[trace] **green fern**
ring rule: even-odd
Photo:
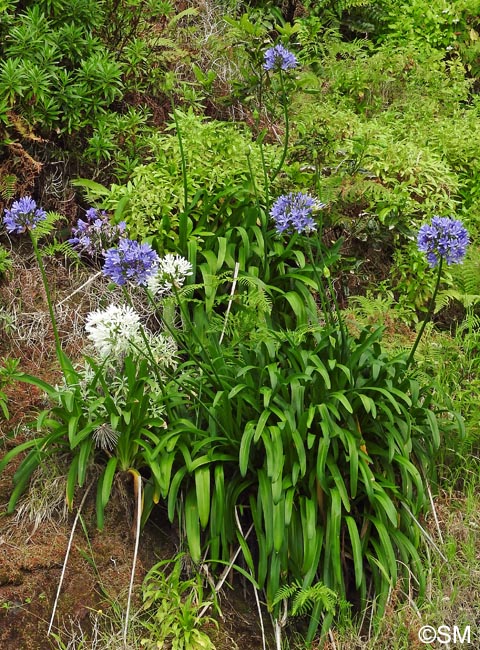
[[[309,587],[305,588],[297,581],[290,585],[285,585],[278,590],[271,606],[275,606],[283,600],[289,600],[293,597],[291,612],[291,616],[303,615],[307,613],[319,602],[325,611],[329,612],[333,612],[338,602],[338,597],[336,593],[321,582],[319,582]]]
[[[42,242],[41,252],[43,256],[48,256],[52,257],[59,254],[73,261],[79,261],[79,254],[66,242],[58,241],[54,235],[58,230],[58,222],[65,218],[62,214],[55,212],[47,212],[47,218],[39,222],[31,232],[34,236],[37,242],[53,234],[52,241]]]
[[[57,255],[60,255],[70,260],[78,262],[80,258],[79,254],[66,242],[60,242],[54,239],[54,241],[46,245],[42,246],[42,254],[45,256],[53,257]]]
[[[13,198],[16,193],[16,189],[17,177],[12,174],[0,177],[0,198],[4,201],[8,201]]]
[[[56,225],[58,221],[64,219],[64,215],[62,215],[56,212],[47,212],[47,215],[45,219],[37,223],[34,229],[31,231],[34,235],[37,241],[51,234],[56,229]]]

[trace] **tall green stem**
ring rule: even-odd
[[[55,340],[56,351],[60,364],[63,370],[64,365],[62,360],[63,354],[54,311],[50,293],[49,285],[42,257],[39,250],[36,238],[30,230],[29,233],[32,243],[34,252],[40,271],[44,288],[51,322]]]
[[[414,356],[427,324],[430,320],[434,310],[436,299],[440,284],[443,261],[443,257],[441,257],[438,267],[438,271],[436,283],[430,302],[428,310],[424,320],[423,321],[409,356],[407,360],[407,369],[413,360]]]
[[[186,159],[183,145],[183,141],[180,127],[176,111],[172,101],[172,111],[178,139],[181,159],[181,163],[184,195],[184,207],[179,220],[179,245],[181,253],[185,255],[187,254],[187,235],[188,219],[187,215],[188,193],[188,187],[186,163]]]
[[[288,102],[287,94],[286,93],[284,79],[282,69],[279,71],[282,94],[282,98],[281,101],[283,109],[284,114],[285,126],[285,134],[283,150],[281,159],[270,180],[271,185],[281,170],[285,161],[287,153],[289,141],[289,125]]]

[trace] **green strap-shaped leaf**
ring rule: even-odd
[[[75,488],[77,484],[77,479],[79,459],[79,455],[76,455],[71,462],[67,476],[66,489],[66,500],[69,510],[72,510],[73,506],[73,501]]]
[[[192,488],[187,495],[185,505],[185,523],[187,540],[191,557],[194,562],[197,563],[201,560],[201,549],[200,526],[199,515],[196,492]]]
[[[429,422],[433,440],[434,445],[434,449],[439,449],[441,441],[440,438],[440,434],[437,419],[435,413],[429,409],[426,409],[426,415]]]
[[[202,529],[205,529],[208,523],[210,511],[210,468],[208,464],[199,468],[195,472],[195,481],[197,504],[199,517]]]
[[[361,584],[364,579],[363,560],[362,546],[356,522],[351,516],[345,516],[345,520],[348,530],[351,544],[353,561],[354,562],[355,584],[357,589],[359,589]]]
[[[332,460],[327,460],[327,466],[334,480],[336,487],[341,498],[343,504],[347,512],[350,512],[350,501],[346,486],[337,464]]]
[[[118,458],[115,456],[109,459],[105,468],[103,475],[103,481],[102,486],[101,499],[103,507],[105,507],[109,500],[113,481],[116,469],[118,462]]]
[[[338,489],[332,488],[330,492],[330,500],[331,498],[330,508],[327,514],[327,519],[325,543],[325,577],[324,582],[331,587],[331,581],[330,576],[333,577],[334,584],[336,589],[343,589],[341,548],[340,548],[342,512],[342,501]]]
[[[170,522],[173,522],[175,515],[175,510],[177,503],[177,498],[180,487],[184,477],[187,472],[187,468],[183,465],[176,473],[173,478],[171,482],[169,491],[168,496],[167,507],[168,517]]]
[[[79,487],[82,487],[85,481],[87,471],[89,466],[90,458],[91,451],[94,445],[94,442],[92,438],[87,438],[83,443],[80,448],[78,456],[78,483]]]

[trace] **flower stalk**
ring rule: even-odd
[[[438,269],[436,282],[433,294],[432,295],[426,315],[422,323],[419,331],[416,338],[409,355],[406,366],[408,368],[412,362],[414,358],[415,353],[417,349],[426,327],[431,318],[432,317],[440,284],[442,270],[443,264],[443,257],[441,257],[438,265]]]

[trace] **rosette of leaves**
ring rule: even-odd
[[[49,398],[51,405],[40,413],[33,425],[40,434],[15,447],[5,454],[0,463],[0,473],[18,454],[27,453],[13,476],[14,485],[7,508],[7,512],[13,512],[20,497],[27,488],[33,472],[49,456],[68,453],[70,457],[66,494],[68,505],[72,507],[76,487],[83,487],[95,459],[102,468],[98,481],[97,496],[97,523],[99,528],[103,528],[104,510],[109,501],[115,476],[117,472],[131,473],[135,482],[140,479],[140,470],[148,481],[144,492],[145,509],[148,513],[170,484],[170,474],[174,456],[171,452],[175,442],[175,435],[166,431],[162,411],[161,397],[154,391],[151,368],[147,360],[127,355],[122,362],[122,384],[112,381],[110,376],[112,369],[105,360],[102,364],[87,358],[88,372],[76,370],[64,355],[65,386],[55,387],[38,378],[19,372],[12,378],[38,386]]]

